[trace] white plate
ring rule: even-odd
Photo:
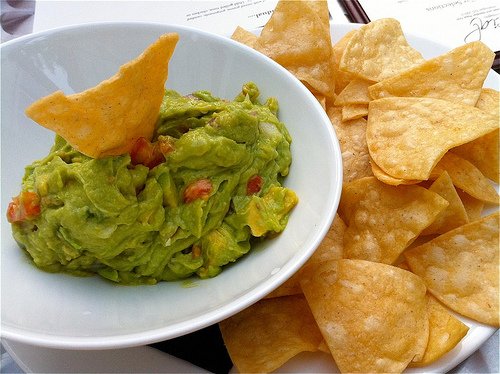
[[[156,372],[155,368],[160,367],[162,372],[184,372],[182,368],[178,368],[179,359],[163,353],[150,355],[151,348],[147,347],[132,348],[125,350],[106,352],[87,351],[76,354],[75,352],[35,347],[19,343],[7,342],[7,348],[23,369],[35,372],[62,372],[66,367],[61,362],[74,362],[78,371],[99,372],[104,367],[110,372],[119,372],[123,363],[132,365],[136,372],[145,371]],[[475,352],[479,348],[495,333],[496,329],[462,318],[470,327],[470,331],[460,344],[442,358],[430,366],[423,368],[407,369],[408,373],[441,373],[449,371]],[[337,370],[333,360],[328,355],[321,353],[304,353],[295,357],[277,371],[281,373],[291,372],[310,373],[331,373]],[[488,341],[488,354],[471,357],[472,361],[468,360],[466,365],[458,372],[476,372],[481,369],[495,368],[498,360],[498,347],[496,341]],[[449,50],[449,48],[417,36],[407,35],[410,44],[421,52],[425,58],[431,58]],[[360,25],[332,25],[332,37],[335,42],[347,32]],[[499,89],[499,76],[491,71],[485,85],[492,88]],[[132,360],[128,357],[141,357],[148,357],[149,362]],[[196,368],[191,371],[197,372],[202,369]],[[186,362],[187,368],[192,367]]]
[[[65,350],[34,346],[18,342],[2,340],[4,347],[21,369],[27,373],[210,373],[205,370],[180,359],[148,346],[106,350],[88,350],[83,351],[73,350]]]

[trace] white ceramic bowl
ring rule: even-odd
[[[244,46],[226,38],[187,28],[145,23],[106,23],[64,28],[31,35],[1,45],[2,88],[1,93],[1,227],[1,296],[2,336],[20,342],[55,348],[95,349],[137,346],[179,336],[218,322],[255,302],[289,278],[311,255],[326,233],[336,211],[341,191],[342,167],[339,146],[327,116],[315,99],[299,81],[273,61]],[[161,34],[172,31],[180,33],[180,40],[171,61],[167,86],[185,94],[201,89],[209,90],[219,97],[234,98],[246,81],[254,81],[260,89],[262,98],[276,96],[280,104],[280,119],[285,122],[292,136],[292,167],[284,183],[298,194],[300,202],[292,212],[287,229],[275,239],[270,240],[212,279],[163,283],[153,286],[118,286],[97,277],[80,278],[62,274],[47,274],[31,265],[12,238],[10,225],[4,217],[10,198],[18,194],[25,166],[47,153],[53,141],[54,134],[27,119],[23,110],[33,101],[58,89],[68,94],[84,90],[113,75],[120,65],[134,58]]]

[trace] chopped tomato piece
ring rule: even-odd
[[[210,180],[206,179],[200,179],[193,182],[187,186],[184,192],[183,199],[185,203],[189,203],[197,199],[202,199],[206,200],[210,195],[212,191],[212,184]]]
[[[247,195],[251,195],[256,193],[260,191],[262,187],[263,183],[263,178],[259,175],[252,175],[254,176],[250,177],[247,183]]]
[[[9,204],[7,211],[7,218],[10,223],[19,222],[32,219],[36,217],[40,214],[40,200],[38,194],[34,192],[26,191],[25,192],[21,192],[18,196],[14,197]]]
[[[131,161],[133,165],[142,164],[146,166],[151,169],[161,163],[165,160],[160,148],[157,143],[153,143],[142,137],[135,142],[130,154],[131,156]]]

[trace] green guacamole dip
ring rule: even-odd
[[[233,102],[214,97],[208,92],[201,90],[185,97],[167,89],[160,111],[154,141],[163,141],[170,145],[169,151],[164,153],[164,161],[151,168],[131,162],[130,154],[96,159],[80,154],[58,135],[49,154],[26,168],[22,190],[37,192],[40,203],[40,214],[31,219],[12,223],[14,237],[39,268],[51,272],[66,272],[77,275],[97,274],[112,281],[124,284],[145,284],[182,279],[195,274],[202,278],[213,277],[220,273],[223,266],[238,259],[249,251],[253,241],[271,236],[284,230],[291,210],[298,202],[295,193],[281,185],[282,178],[288,174],[291,161],[290,145],[291,139],[283,123],[277,118],[278,102],[272,97],[263,104],[258,100],[259,92],[255,84],[247,83]],[[200,179],[210,185],[203,198],[186,199],[187,190]]]

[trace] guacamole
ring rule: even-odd
[[[50,272],[66,272],[77,275],[98,275],[115,282],[125,284],[154,284],[160,281],[172,281],[196,275],[202,278],[213,277],[220,273],[224,265],[235,261],[250,250],[252,242],[274,235],[284,230],[290,213],[298,200],[295,193],[280,184],[288,173],[291,162],[290,137],[284,124],[277,119],[278,103],[273,97],[262,103],[258,99],[259,91],[255,84],[247,82],[233,102],[218,98],[203,90],[186,96],[170,90],[165,91],[153,139],[145,142],[160,150],[160,159],[153,163],[147,148],[140,148],[134,153],[94,159],[77,151],[62,138],[56,135],[54,145],[46,157],[31,164],[26,169],[21,193],[13,207],[21,205],[21,196],[34,196],[30,204],[37,209],[29,215],[11,221],[15,240],[29,255],[37,267]]]

